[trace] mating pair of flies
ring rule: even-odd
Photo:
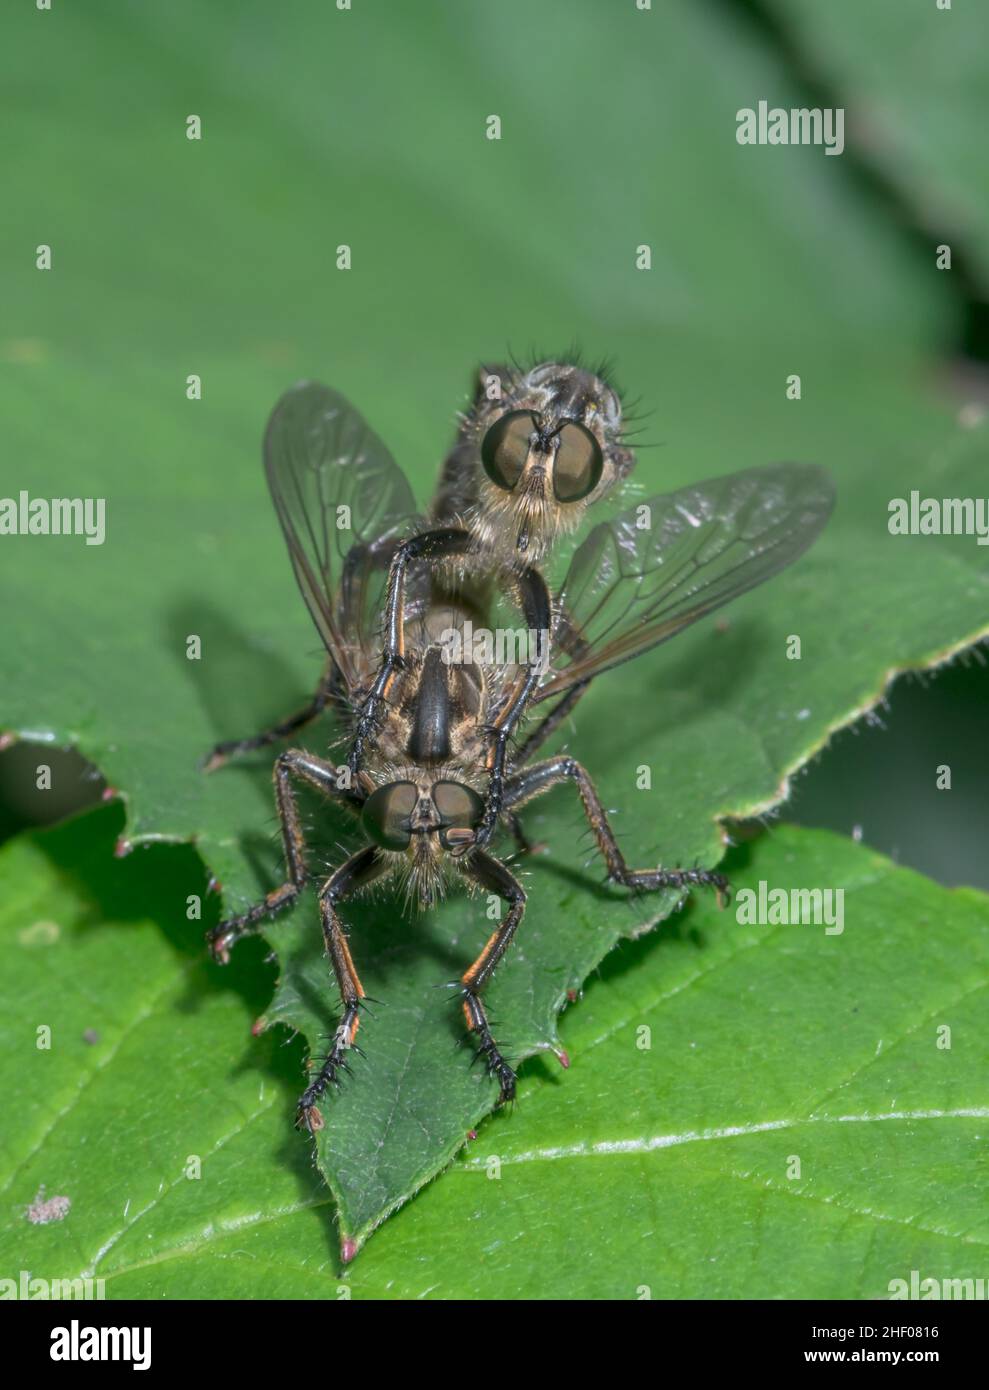
[[[299,748],[283,751],[274,764],[274,785],[288,879],[249,910],[218,923],[208,938],[214,958],[226,963],[232,944],[296,900],[312,877],[294,785],[307,784],[357,813],[366,843],[321,881],[318,897],[324,939],[341,997],[342,1013],[325,1058],[298,1103],[298,1121],[312,1132],[324,1124],[317,1104],[354,1048],[364,994],[339,910],[344,901],[385,876],[404,881],[408,895],[427,907],[457,879],[503,900],[505,915],[459,983],[465,1022],[505,1101],[514,1095],[515,1075],[492,1034],[481,995],[522,921],[527,897],[516,875],[489,848],[498,830],[509,830],[526,850],[519,808],[563,781],[574,784],[612,881],[636,891],[708,885],[724,893],[726,879],[714,870],[628,867],[588,772],[569,754],[534,760],[538,750],[598,674],[647,651],[791,563],[812,543],[831,513],[835,494],[826,470],[790,463],[759,467],[642,500],[622,511],[614,503],[636,460],[623,438],[622,403],[600,373],[553,361],[530,368],[482,369],[473,406],[463,418],[427,517],[418,517],[410,487],[385,446],[343,396],[318,383],[301,383],[281,397],[267,425],[263,454],[268,483],[302,596],[329,655],[325,671],[307,708],[261,735],[216,746],[206,767],[289,736],[331,706],[347,727],[348,756],[341,766]],[[465,641],[460,661],[450,661],[449,634],[512,622],[548,638],[549,652],[496,663],[488,649]],[[550,589],[543,572],[567,536],[575,547],[562,581]],[[593,510],[602,517],[578,545],[575,534]],[[522,737],[523,725],[542,707],[542,718]]]

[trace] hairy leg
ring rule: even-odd
[[[368,884],[382,872],[387,864],[377,847],[367,846],[356,853],[331,875],[321,889],[319,897],[322,926],[327,953],[331,961],[341,997],[342,1013],[328,1052],[317,1073],[300,1098],[297,1110],[297,1123],[313,1132],[322,1127],[323,1121],[318,1109],[318,1102],[329,1085],[338,1081],[340,1071],[346,1068],[345,1054],[354,1044],[359,1023],[359,1012],[364,991],[354,964],[337,906],[344,899]]]
[[[627,864],[608,821],[602,802],[586,770],[574,758],[559,756],[519,771],[506,784],[505,809],[513,809],[564,781],[571,781],[576,785],[584,811],[606,863],[609,877],[612,881],[633,889],[654,890],[669,887],[679,888],[695,885],[707,885],[716,889],[720,901],[729,891],[728,879],[716,871],[701,869],[632,869]]]
[[[495,893],[508,903],[508,911],[488,940],[482,952],[461,978],[460,985],[463,997],[463,1011],[467,1027],[478,1039],[478,1055],[483,1058],[488,1071],[499,1080],[501,1102],[514,1098],[516,1080],[514,1072],[501,1053],[492,1033],[480,995],[506,951],[524,914],[526,898],[524,890],[504,864],[481,851],[474,851],[462,866],[463,872],[488,891]]]
[[[301,750],[288,750],[277,757],[273,773],[276,805],[281,827],[287,876],[287,880],[246,911],[222,921],[207,933],[207,942],[214,959],[223,964],[228,962],[231,949],[241,937],[255,933],[260,922],[292,904],[303,890],[309,877],[305,854],[305,844],[298,807],[292,787],[292,778],[300,780],[342,800],[356,809],[363,799],[356,792],[338,786],[338,770],[327,762]]]

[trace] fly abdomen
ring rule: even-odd
[[[414,763],[426,764],[445,761],[450,755],[450,700],[448,682],[449,668],[439,647],[432,646],[426,651],[414,702],[414,711],[407,751],[409,757]]]

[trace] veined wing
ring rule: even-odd
[[[269,420],[264,441],[265,469],[274,505],[286,539],[296,579],[320,635],[349,689],[358,686],[367,664],[361,658],[380,614],[388,563],[396,540],[414,518],[415,506],[411,488],[386,447],[344,396],[316,382],[301,382],[280,398]]]
[[[792,563],[810,546],[829,518],[836,497],[830,473],[815,465],[781,463],[750,469],[648,499],[594,528],[575,552],[560,591],[552,673],[534,697],[535,703],[559,695],[573,685],[647,651]]]

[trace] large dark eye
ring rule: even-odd
[[[553,482],[556,499],[562,502],[572,502],[584,498],[597,486],[603,471],[603,455],[598,441],[588,429],[576,422],[569,422],[563,426],[560,432],[560,441],[553,469]]]
[[[434,784],[432,790],[433,800],[442,821],[440,840],[449,849],[457,843],[457,836],[448,842],[447,832],[475,829],[480,822],[484,808],[483,800],[472,788],[460,783],[449,781],[441,781]]]
[[[487,432],[481,446],[482,463],[489,477],[497,486],[510,491],[515,487],[522,473],[529,450],[529,441],[535,428],[533,416],[528,411],[514,411],[502,416]]]
[[[363,827],[371,840],[383,848],[398,851],[406,849],[411,837],[409,821],[418,799],[418,792],[414,784],[407,782],[397,782],[378,788],[365,802],[361,815]]]

